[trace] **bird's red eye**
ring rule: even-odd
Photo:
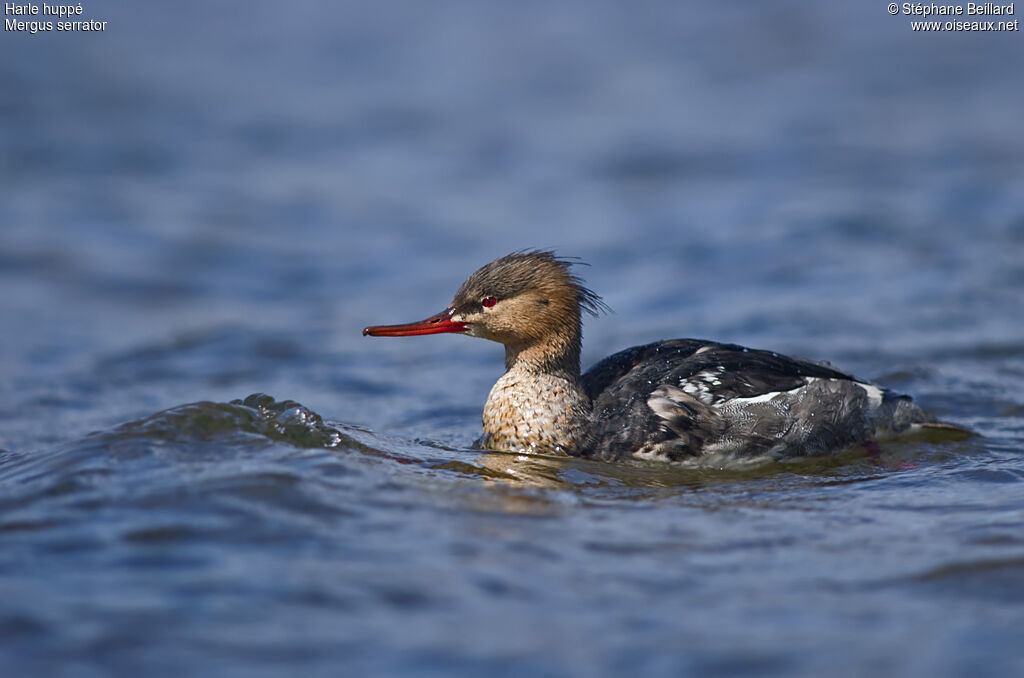
[[[490,296],[482,299],[482,305],[485,307],[492,307],[496,304],[497,300],[494,296]]]

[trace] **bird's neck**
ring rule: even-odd
[[[589,420],[591,404],[579,381],[579,342],[577,334],[574,341],[557,340],[537,343],[521,348],[506,346],[506,373],[496,382],[489,395],[483,414],[483,447],[510,452],[579,455],[582,451],[581,446]]]
[[[547,374],[561,377],[575,384],[580,380],[580,358],[581,336],[579,329],[574,331],[560,334],[553,334],[528,344],[520,345],[505,345],[506,352],[505,363],[507,371],[516,370],[525,374]]]

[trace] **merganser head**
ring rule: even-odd
[[[447,308],[439,314],[418,322],[399,325],[365,327],[363,336],[409,336],[444,333],[462,333],[491,340],[516,348],[531,346],[553,335],[579,343],[581,308],[593,315],[607,309],[600,297],[584,287],[581,280],[570,272],[571,262],[548,251],[525,251],[511,254],[497,259],[479,269],[464,282]]]

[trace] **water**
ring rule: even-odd
[[[761,5],[566,3],[387,3],[165,3],[90,2],[84,16],[110,22],[104,34],[4,34],[0,47],[0,327],[0,655],[5,675],[615,675],[630,672],[658,675],[1009,675],[1023,672],[1024,576],[1024,139],[1020,33],[919,35],[881,6],[786,2]],[[454,335],[383,341],[360,337],[362,326],[419,319],[442,309],[466,274],[494,257],[525,247],[552,247],[592,264],[580,272],[617,312],[586,323],[585,365],[623,347],[678,335],[711,338],[818,358],[910,393],[938,416],[979,432],[970,441],[888,444],[877,461],[860,453],[739,473],[509,456],[472,451],[485,394],[501,371],[501,347]]]

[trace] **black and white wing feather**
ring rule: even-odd
[[[880,413],[921,413],[905,396],[893,394],[825,364],[740,346],[680,338],[632,348],[603,359],[583,376],[583,385],[593,402],[589,454],[610,460],[628,456],[674,460],[716,457],[804,456],[841,449],[869,438],[877,427]]]

